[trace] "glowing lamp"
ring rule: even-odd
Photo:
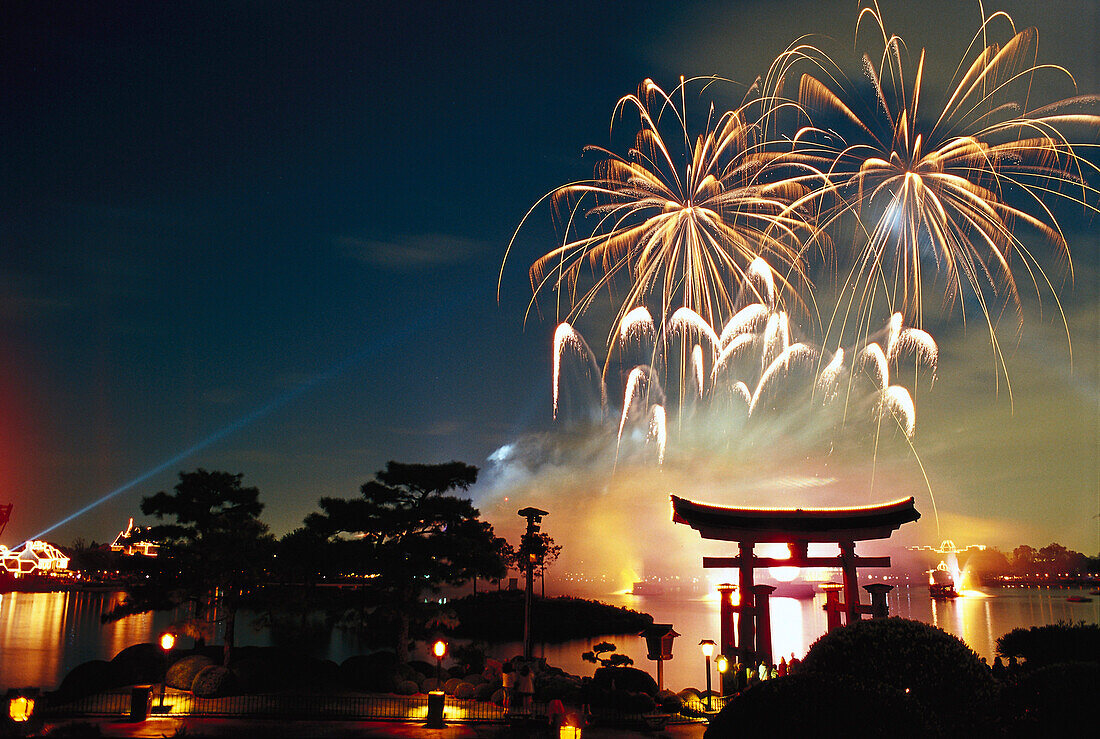
[[[705,658],[706,668],[706,686],[707,710],[712,712],[713,708],[711,693],[711,658],[715,650],[716,644],[713,640],[705,639],[699,643],[702,652]]]
[[[433,646],[433,654],[437,659],[441,659],[445,656],[447,647],[446,643],[442,640],[437,640]]]
[[[726,673],[729,667],[729,663],[728,658],[724,655],[719,654],[716,660],[716,667],[719,672],[723,674]]]
[[[9,700],[9,704],[8,715],[12,722],[19,723],[23,723],[29,721],[34,711],[35,703],[34,699],[26,696],[17,696]]]
[[[160,638],[160,646],[165,652],[169,651],[174,647],[176,639],[175,635],[170,632],[163,633]]]

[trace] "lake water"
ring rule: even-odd
[[[29,686],[53,689],[73,666],[92,659],[109,659],[128,645],[152,641],[177,618],[168,612],[132,616],[110,624],[100,624],[100,614],[120,599],[120,593],[12,593],[0,595],[0,689]],[[889,594],[891,614],[931,623],[963,639],[972,649],[992,662],[996,639],[1011,629],[1067,621],[1100,622],[1100,596],[1087,603],[1069,603],[1067,596],[1087,594],[1081,589],[1051,588],[992,588],[950,601],[931,601],[925,587],[898,587]],[[670,622],[681,635],[674,643],[674,658],[665,664],[665,685],[673,689],[705,683],[704,661],[697,645],[704,638],[718,640],[718,598],[682,599],[660,596],[606,595],[599,600],[652,614],[658,622]],[[809,645],[826,631],[823,595],[810,599],[772,598],[773,652],[778,656],[804,655]],[[238,622],[238,644],[261,646],[290,646],[339,662],[352,655],[369,651],[352,632],[336,629],[324,634],[310,634],[306,639],[294,631],[253,630],[245,617]],[[598,639],[535,646],[535,653],[574,674],[591,674],[593,666],[579,658]],[[654,672],[654,664],[646,660],[644,641],[634,634],[608,637],[620,651],[635,659],[636,666]],[[518,643],[495,644],[489,651],[495,656],[507,658],[523,651]]]

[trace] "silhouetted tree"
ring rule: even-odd
[[[397,625],[396,650],[399,661],[407,661],[412,621],[427,622],[432,616],[424,601],[424,593],[437,593],[443,585],[459,585],[476,576],[502,577],[504,563],[492,554],[500,550],[490,524],[478,520],[480,514],[470,500],[447,494],[455,490],[466,490],[477,480],[477,468],[457,461],[441,464],[405,464],[391,461],[361,488],[361,498],[352,499],[322,498],[319,503],[322,513],[307,516],[306,527],[328,538],[345,541],[345,566],[366,577],[377,604]]]
[[[199,643],[204,642],[203,625],[209,606],[220,606],[225,616],[224,662],[229,665],[234,641],[235,620],[240,598],[244,590],[258,581],[270,563],[274,540],[259,517],[263,509],[257,488],[241,486],[243,475],[219,471],[208,471],[200,468],[192,472],[182,472],[172,494],[163,491],[142,499],[141,511],[158,519],[173,518],[175,523],[157,525],[148,530],[149,535],[162,543],[161,556],[170,558],[178,566],[174,586],[168,598],[142,604],[140,593],[129,610],[147,610],[189,602],[193,604],[195,634]]]
[[[530,536],[524,532],[518,549],[511,549],[507,552],[509,566],[525,573],[528,559],[533,558],[534,567],[533,572],[534,576],[539,577],[541,582],[542,596],[545,597],[545,572],[559,557],[562,547],[556,544],[551,536],[545,532],[540,532]]]

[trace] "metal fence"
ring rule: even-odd
[[[219,698],[198,698],[187,692],[169,690],[162,701],[157,690],[128,689],[65,700],[56,695],[45,697],[42,713],[51,718],[128,716],[147,713],[175,717],[241,717],[325,720],[387,720],[416,722],[426,720],[428,712],[428,695],[403,696],[387,694],[342,695],[315,694],[263,694],[231,696]],[[444,705],[445,720],[457,722],[507,722],[528,720],[545,721],[548,717],[548,705],[535,703],[530,712],[509,711],[491,702],[460,699],[447,696]],[[682,715],[650,713],[643,714],[611,706],[594,707],[588,717],[590,721],[603,724],[661,726],[668,722],[703,719],[708,714],[706,702],[692,699],[685,703]],[[716,712],[724,706],[725,699],[715,696],[711,710]]]
[[[200,698],[188,693],[169,690],[162,703],[158,692],[128,691],[97,694],[73,700],[62,700],[52,695],[45,702],[43,713],[52,718],[65,718],[103,716],[129,716],[135,713],[172,716],[239,717],[308,719],[423,721],[428,715],[428,695],[405,696],[389,695],[267,694],[243,695],[216,698]],[[487,722],[505,722],[523,716],[489,702],[456,699],[448,696],[445,700],[444,710],[445,718],[452,721]],[[545,705],[536,705],[531,714],[545,716]],[[139,705],[149,695],[149,706]]]

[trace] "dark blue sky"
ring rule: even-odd
[[[750,82],[786,44],[803,33],[829,32],[850,40],[857,2],[570,2],[46,3],[12,1],[0,7],[0,498],[17,504],[4,543],[11,546],[259,410],[254,420],[51,534],[57,540],[112,537],[143,496],[172,485],[176,471],[197,466],[242,471],[268,504],[267,518],[279,534],[297,525],[321,495],[349,495],[388,459],[484,463],[487,455],[519,433],[549,426],[549,321],[522,325],[528,262],[553,243],[548,217],[537,220],[505,275],[504,301],[496,304],[496,279],[507,240],[528,207],[549,188],[590,173],[582,146],[607,143],[611,107],[647,76],[672,87],[679,74],[720,74]],[[1009,3],[1018,25],[1039,25],[1046,51],[1096,89],[1096,7],[1061,3],[1052,11]],[[977,25],[977,3],[934,3],[919,10],[886,4],[887,21],[914,32],[941,29],[916,43],[942,44],[943,9],[965,15],[967,34]]]

